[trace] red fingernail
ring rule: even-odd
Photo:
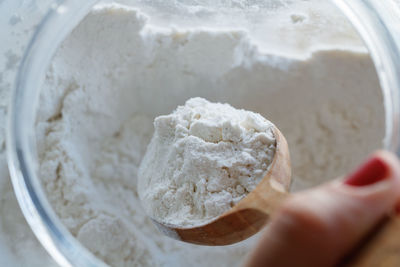
[[[395,207],[395,213],[398,215],[400,215],[400,203],[398,203]]]
[[[377,157],[374,157],[369,159],[360,167],[346,178],[344,182],[345,184],[353,186],[365,186],[373,184],[381,181],[389,177],[389,168],[385,162],[381,158]]]

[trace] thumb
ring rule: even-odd
[[[396,156],[388,152],[379,151],[375,153],[358,169],[343,179],[339,179],[314,189],[291,196],[282,206],[265,230],[258,245],[251,255],[248,261],[248,266],[332,266],[336,264],[361,241],[364,236],[387,214],[391,212],[400,198],[400,164]]]

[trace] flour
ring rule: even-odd
[[[291,8],[280,7],[274,16],[266,16],[261,25],[278,25],[276,34],[282,41],[278,45],[271,36],[267,41],[255,38],[256,31],[251,31],[239,26],[231,27],[197,27],[189,23],[180,27],[154,21],[153,16],[158,10],[148,10],[147,15],[135,9],[119,5],[98,6],[80,23],[59,48],[46,75],[37,115],[36,130],[38,156],[40,165],[39,174],[45,192],[53,208],[70,232],[94,254],[112,266],[239,266],[259,236],[231,246],[212,248],[181,243],[166,237],[159,233],[140,205],[137,183],[138,169],[152,135],[154,117],[169,113],[192,97],[203,97],[214,102],[228,103],[237,108],[251,110],[267,117],[280,129],[287,139],[291,153],[293,176],[293,190],[308,188],[343,174],[362,160],[367,153],[382,146],[384,131],[384,111],[381,91],[374,66],[365,48],[351,27],[342,27],[347,21],[331,9],[320,8],[320,1],[299,1],[302,5]],[[296,40],[288,43],[296,48],[290,52],[285,40]],[[332,17],[338,27],[327,27]],[[281,45],[283,54],[274,53]],[[312,36],[311,44],[304,36]],[[205,9],[199,13],[207,17]],[[315,4],[320,14],[312,8]],[[326,46],[332,40],[333,46]]]
[[[255,188],[264,176],[273,158],[276,147],[276,142],[273,132],[273,124],[258,114],[248,111],[235,109],[228,104],[212,103],[202,98],[192,98],[186,102],[184,106],[180,106],[171,114],[157,117],[154,122],[154,134],[143,159],[138,174],[138,193],[146,212],[153,218],[160,222],[179,226],[200,225],[214,219],[231,208]]]

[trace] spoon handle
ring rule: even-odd
[[[371,267],[396,267],[400,266],[400,216],[396,216],[385,219],[380,225],[375,228],[366,240],[361,243],[358,249],[351,254],[349,256],[345,261],[344,266]]]

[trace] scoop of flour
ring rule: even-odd
[[[228,210],[255,188],[266,172],[274,156],[276,143],[273,133],[273,124],[259,114],[249,111],[236,109],[228,104],[212,103],[202,98],[192,98],[186,102],[184,106],[179,106],[172,114],[158,117],[154,121],[155,132],[139,169],[139,196],[145,209],[150,216],[160,222],[182,226],[199,225],[209,221]]]

